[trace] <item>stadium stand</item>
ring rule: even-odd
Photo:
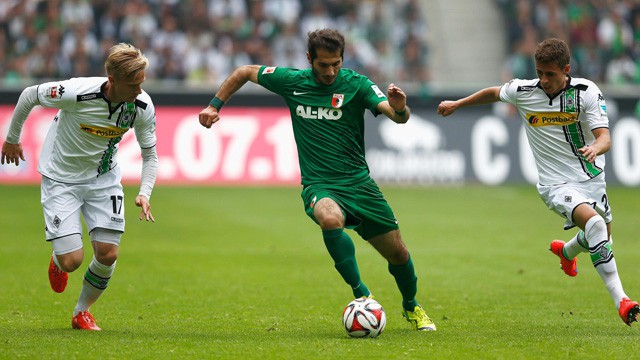
[[[428,29],[420,8],[424,4],[417,0],[379,0],[367,1],[345,0],[184,0],[2,0],[0,5],[0,78],[4,86],[74,76],[103,75],[101,60],[110,45],[119,42],[130,42],[142,49],[151,61],[148,78],[160,80],[163,84],[210,88],[220,83],[236,65],[252,63],[306,67],[306,31],[321,27],[335,27],[343,31],[350,47],[345,56],[345,65],[366,74],[379,83],[407,82],[427,85],[428,79]]]
[[[556,36],[568,41],[574,54],[572,74],[589,78],[603,85],[640,85],[640,0],[476,0],[473,11],[468,11],[468,0],[187,0],[2,0],[0,6],[0,87],[9,88],[50,79],[103,74],[101,60],[107,48],[116,42],[131,42],[142,49],[151,61],[147,83],[167,88],[208,89],[217,86],[237,65],[251,63],[305,67],[306,32],[317,27],[336,27],[345,33],[349,45],[345,57],[345,65],[369,76],[378,83],[396,82],[414,94],[428,95],[430,90],[461,86],[476,87],[516,77],[529,78],[535,76],[531,56],[536,43],[545,37]]]
[[[503,11],[508,31],[508,45],[510,55],[507,62],[505,77],[529,77],[532,72],[530,59],[536,41],[551,36],[561,38],[569,43],[573,56],[572,72],[578,76],[585,77],[606,85],[627,85],[640,84],[640,32],[640,0],[547,0],[543,1],[531,0],[497,0]]]

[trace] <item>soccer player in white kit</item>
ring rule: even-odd
[[[25,160],[20,140],[22,127],[32,109],[37,105],[59,109],[45,139],[37,169],[42,174],[41,199],[44,214],[46,240],[52,242],[53,252],[49,266],[49,278],[52,289],[60,294],[67,286],[68,274],[79,268],[83,260],[82,228],[81,214],[84,218],[91,238],[94,255],[86,271],[81,292],[72,317],[72,328],[87,330],[100,330],[89,310],[106,288],[115,268],[121,236],[125,229],[124,200],[120,169],[116,157],[119,143],[125,133],[133,128],[140,147],[143,160],[140,191],[134,202],[142,210],[139,218],[154,221],[149,201],[156,178],[158,163],[156,148],[155,109],[150,96],[141,89],[149,62],[140,50],[129,44],[121,43],[110,48],[105,64],[107,77],[74,78],[27,87],[21,94],[15,108],[6,140],[3,144],[0,163],[19,165],[20,160]]]
[[[451,115],[458,108],[501,101],[515,105],[521,116],[529,143],[537,166],[539,181],[537,188],[541,198],[549,208],[565,219],[565,230],[577,226],[581,229],[568,243],[558,240],[551,241],[550,250],[560,258],[563,271],[570,276],[577,276],[576,255],[588,251],[593,265],[602,279],[610,294],[624,323],[630,326],[637,319],[640,308],[637,302],[630,300],[623,289],[611,247],[611,227],[612,215],[606,192],[605,173],[605,155],[611,144],[605,99],[596,84],[586,79],[570,77],[570,50],[564,41],[551,38],[538,44],[534,57],[538,79],[528,80],[514,79],[500,87],[488,87],[469,96],[455,101],[441,101],[437,111],[443,116]]]

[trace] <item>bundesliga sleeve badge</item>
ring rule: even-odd
[[[62,97],[62,96],[64,92],[64,87],[61,85],[57,86],[53,86],[45,90],[45,96],[53,99]]]

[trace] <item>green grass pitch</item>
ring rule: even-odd
[[[71,275],[68,289],[60,295],[50,291],[46,274],[51,248],[43,239],[43,225],[38,186],[0,186],[0,359],[248,359],[627,359],[640,355],[640,326],[628,327],[622,323],[607,292],[585,253],[579,257],[579,277],[570,279],[561,272],[558,259],[547,250],[553,238],[569,239],[575,231],[562,231],[562,219],[545,208],[532,186],[406,188],[381,186],[399,220],[403,237],[411,252],[419,279],[419,299],[439,329],[433,333],[416,333],[400,315],[400,296],[382,258],[352,231],[362,277],[386,311],[388,322],[384,333],[376,339],[350,339],[341,326],[341,311],[353,296],[334,268],[317,228],[303,212],[298,188],[206,187],[157,186],[152,201],[156,224],[140,222],[133,201],[137,188],[126,187],[127,231],[123,238],[117,268],[109,287],[92,311],[103,331],[98,333],[71,330],[70,320],[91,251],[85,234],[85,264]],[[640,192],[638,188],[609,188],[614,215],[614,252],[626,292],[636,299],[640,298],[640,239],[637,232]]]

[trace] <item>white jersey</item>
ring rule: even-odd
[[[138,142],[143,149],[154,147],[156,143],[155,120],[155,108],[149,95],[143,91],[133,103],[112,104],[103,94],[104,85],[107,81],[107,77],[92,77],[88,78],[74,78],[62,81],[45,83],[38,86],[37,93],[39,105],[60,109],[55,117],[44,142],[37,171],[45,176],[60,182],[71,183],[82,183],[101,175],[118,166],[116,157],[119,143],[123,136],[129,129],[133,128]]]
[[[500,92],[500,100],[515,105],[525,125],[527,137],[536,162],[540,185],[550,185],[585,181],[604,173],[605,159],[604,155],[599,155],[594,163],[587,162],[577,150],[594,142],[595,138],[592,132],[595,128],[609,128],[605,99],[596,84],[586,79],[578,78],[569,78],[566,88],[554,98],[550,98],[540,86],[538,79],[530,80],[514,79],[502,86]]]

